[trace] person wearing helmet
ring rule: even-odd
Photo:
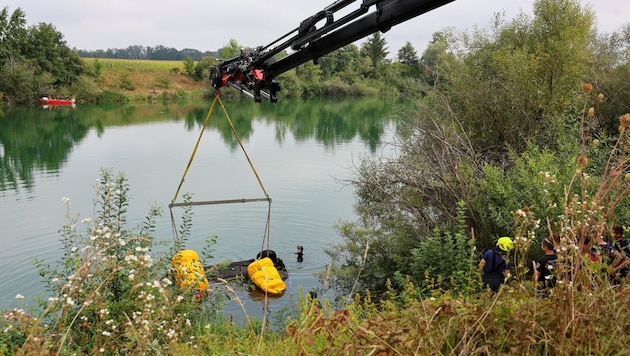
[[[506,255],[513,249],[514,245],[513,241],[508,237],[500,237],[497,242],[496,247],[488,250],[484,253],[479,264],[479,269],[482,274],[482,279],[484,287],[488,287],[492,290],[496,292],[505,281],[509,274],[510,266]]]

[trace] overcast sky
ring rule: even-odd
[[[296,28],[301,21],[332,4],[334,0],[238,0],[221,1],[215,0],[193,1],[149,0],[4,0],[0,6],[8,6],[10,14],[19,7],[25,12],[27,23],[31,25],[43,22],[52,24],[63,34],[68,46],[72,48],[90,50],[114,48],[125,48],[131,45],[152,46],[161,45],[178,49],[190,48],[202,51],[214,51],[224,46],[233,38],[244,46],[254,47],[267,44]],[[522,11],[531,15],[534,0],[456,0],[438,9],[410,20],[393,28],[384,34],[391,55],[395,55],[407,40],[411,43],[421,55],[433,33],[448,26],[469,32],[474,26],[487,27],[496,12],[505,13],[509,20]],[[580,0],[582,5],[589,5],[596,13],[599,33],[611,33],[630,22],[630,0]],[[355,10],[363,0],[358,0],[346,8]]]

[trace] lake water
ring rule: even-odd
[[[115,106],[79,105],[74,108],[57,107],[47,110],[37,107],[16,108],[0,115],[0,244],[0,271],[2,278],[0,289],[0,306],[6,309],[14,304],[17,293],[30,297],[42,292],[42,283],[31,258],[55,261],[62,255],[59,230],[67,222],[64,196],[72,200],[71,211],[84,217],[93,217],[94,186],[102,168],[111,168],[113,172],[124,172],[130,185],[131,199],[128,216],[128,228],[141,223],[151,205],[162,206],[164,213],[158,220],[155,238],[172,242],[173,236],[168,206],[175,194],[210,106],[210,101],[178,104],[150,104]],[[286,264],[290,273],[285,295],[271,303],[279,308],[296,300],[297,291],[318,290],[318,280],[312,274],[326,268],[330,261],[321,249],[341,241],[333,226],[341,220],[354,220],[352,187],[343,182],[353,175],[351,167],[358,164],[361,156],[381,154],[383,142],[390,141],[396,126],[394,118],[406,104],[390,99],[371,98],[352,100],[282,100],[277,104],[264,103],[256,104],[251,100],[223,100],[226,108],[267,193],[272,200],[269,238],[270,246]],[[185,193],[191,193],[194,201],[265,197],[262,190],[235,138],[218,104],[203,134],[199,147],[176,201]],[[241,260],[254,258],[263,241],[268,206],[266,202],[193,207],[193,231],[185,247],[201,251],[207,236],[218,236],[214,254],[217,260]],[[249,300],[246,292],[242,292],[249,313],[256,315],[261,308],[259,302]],[[297,244],[304,246],[304,261],[298,264],[295,253]],[[181,217],[182,208],[172,208],[176,219]],[[238,308],[231,304],[228,309],[238,313]]]

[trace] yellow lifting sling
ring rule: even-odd
[[[192,206],[221,204],[255,202],[268,201],[267,219],[260,251],[269,249],[269,245],[271,200],[248,154],[222,101],[218,92],[216,92],[208,113],[204,121],[202,128],[191,155],[173,198],[169,206],[174,237],[178,239],[176,225],[172,209],[174,207]],[[217,102],[219,103],[228,122],[233,134],[245,156],[265,196],[262,198],[248,198],[221,200],[190,202],[177,202],[178,195],[193,161],[205,129],[207,126],[214,109]]]

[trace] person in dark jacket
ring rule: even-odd
[[[555,251],[553,242],[549,239],[544,239],[541,243],[541,248],[544,253],[543,256],[534,262],[534,270],[533,279],[535,283],[540,283],[539,287],[543,290],[555,287],[555,277],[554,270],[557,260],[557,255]]]
[[[496,247],[488,250],[484,253],[479,264],[479,269],[482,274],[482,279],[484,287],[488,287],[493,291],[498,291],[500,287],[505,281],[509,275],[510,267],[509,263],[507,259],[507,254],[513,249],[514,245],[513,241],[508,237],[500,237],[497,242]]]
[[[623,236],[624,230],[622,226],[615,226],[613,228],[614,248],[616,252],[615,258],[612,264],[612,272],[614,280],[618,283],[627,276],[630,271],[630,241]]]

